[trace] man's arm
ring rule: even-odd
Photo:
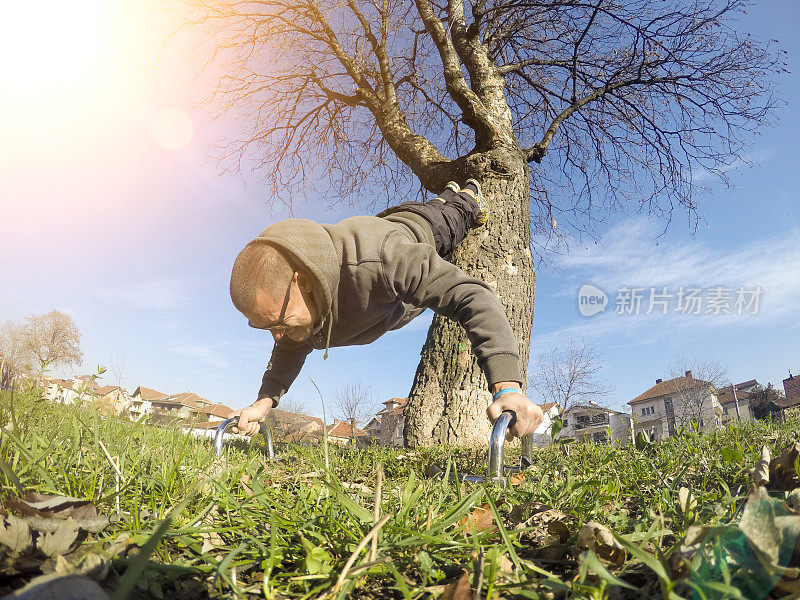
[[[456,320],[464,327],[480,366],[486,377],[495,399],[487,410],[487,415],[492,422],[505,410],[514,410],[518,420],[509,431],[509,437],[520,437],[534,432],[543,419],[542,410],[521,393],[521,370],[519,364],[518,344],[501,304],[494,292],[485,282],[470,276],[454,265],[441,258],[429,244],[414,243],[399,235],[391,237],[385,245],[383,259],[385,283],[390,291],[414,306],[430,308],[438,313]]]
[[[253,435],[259,431],[259,423],[263,422],[271,409],[277,406],[280,398],[289,388],[299,373],[308,355],[312,349],[311,345],[305,342],[296,342],[284,336],[274,347],[255,402],[251,406],[236,412],[232,416],[239,416],[238,427],[233,427],[233,432]]]

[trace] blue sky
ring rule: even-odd
[[[178,58],[163,59],[156,74],[143,67],[128,43],[117,50],[130,62],[118,70],[95,62],[85,68],[86,85],[75,86],[76,75],[37,89],[0,89],[6,121],[0,123],[0,322],[57,308],[72,314],[83,334],[84,372],[124,359],[126,387],[148,386],[168,393],[190,391],[239,409],[253,401],[272,345],[270,335],[249,328],[230,303],[227,288],[231,263],[245,242],[286,213],[270,207],[256,179],[248,175],[219,175],[206,150],[221,133],[215,126],[201,126],[203,110],[188,108],[194,100]],[[613,388],[608,404],[618,408],[666,375],[677,354],[722,362],[735,382],[753,378],[779,385],[790,369],[800,374],[800,211],[797,200],[800,147],[800,78],[794,73],[778,80],[778,91],[786,104],[778,110],[777,124],[755,139],[747,155],[753,166],[742,165],[730,173],[735,187],[728,190],[709,180],[710,192],[698,200],[703,223],[695,234],[684,216],[677,213],[666,234],[662,224],[642,216],[612,215],[596,244],[576,245],[552,266],[538,269],[532,357],[577,336],[592,340],[603,356],[603,376]],[[356,378],[371,386],[378,402],[408,393],[430,318],[426,316],[368,346],[333,349],[327,361],[314,352],[290,394],[304,403],[311,414],[321,415],[321,405],[309,377],[319,385],[328,400],[341,382]],[[681,287],[736,289],[762,287],[758,314],[726,315],[649,314],[621,315],[614,313],[616,291],[623,287],[677,291]],[[743,29],[761,38],[775,38],[788,53],[789,69],[799,71],[800,6],[787,2],[759,3],[743,20]],[[606,311],[590,317],[579,315],[577,289],[588,282],[608,293],[611,304]],[[358,213],[357,209],[322,211],[317,198],[309,198],[294,214],[330,223]],[[172,108],[183,109],[195,122],[191,139],[183,139],[180,123],[159,129],[159,118]],[[110,373],[101,381],[115,383]]]

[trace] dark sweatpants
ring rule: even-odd
[[[434,238],[436,251],[442,257],[449,260],[456,246],[463,240],[474,223],[479,210],[476,200],[470,195],[464,191],[457,193],[448,188],[441,193],[439,197],[425,203],[412,201],[408,201],[380,212],[375,216],[384,217],[391,215],[401,216],[398,213],[407,212],[416,214],[424,218],[430,225]]]

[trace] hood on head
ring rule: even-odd
[[[269,242],[285,251],[296,267],[308,274],[312,282],[312,294],[318,309],[317,326],[325,319],[331,310],[338,289],[340,265],[333,243],[327,231],[316,222],[305,219],[287,219],[269,226],[255,239]]]

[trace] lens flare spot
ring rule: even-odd
[[[153,122],[153,134],[157,143],[166,149],[171,150],[179,150],[185,148],[191,141],[194,131],[194,125],[191,118],[185,111],[178,109],[166,109],[159,112],[156,116]]]

